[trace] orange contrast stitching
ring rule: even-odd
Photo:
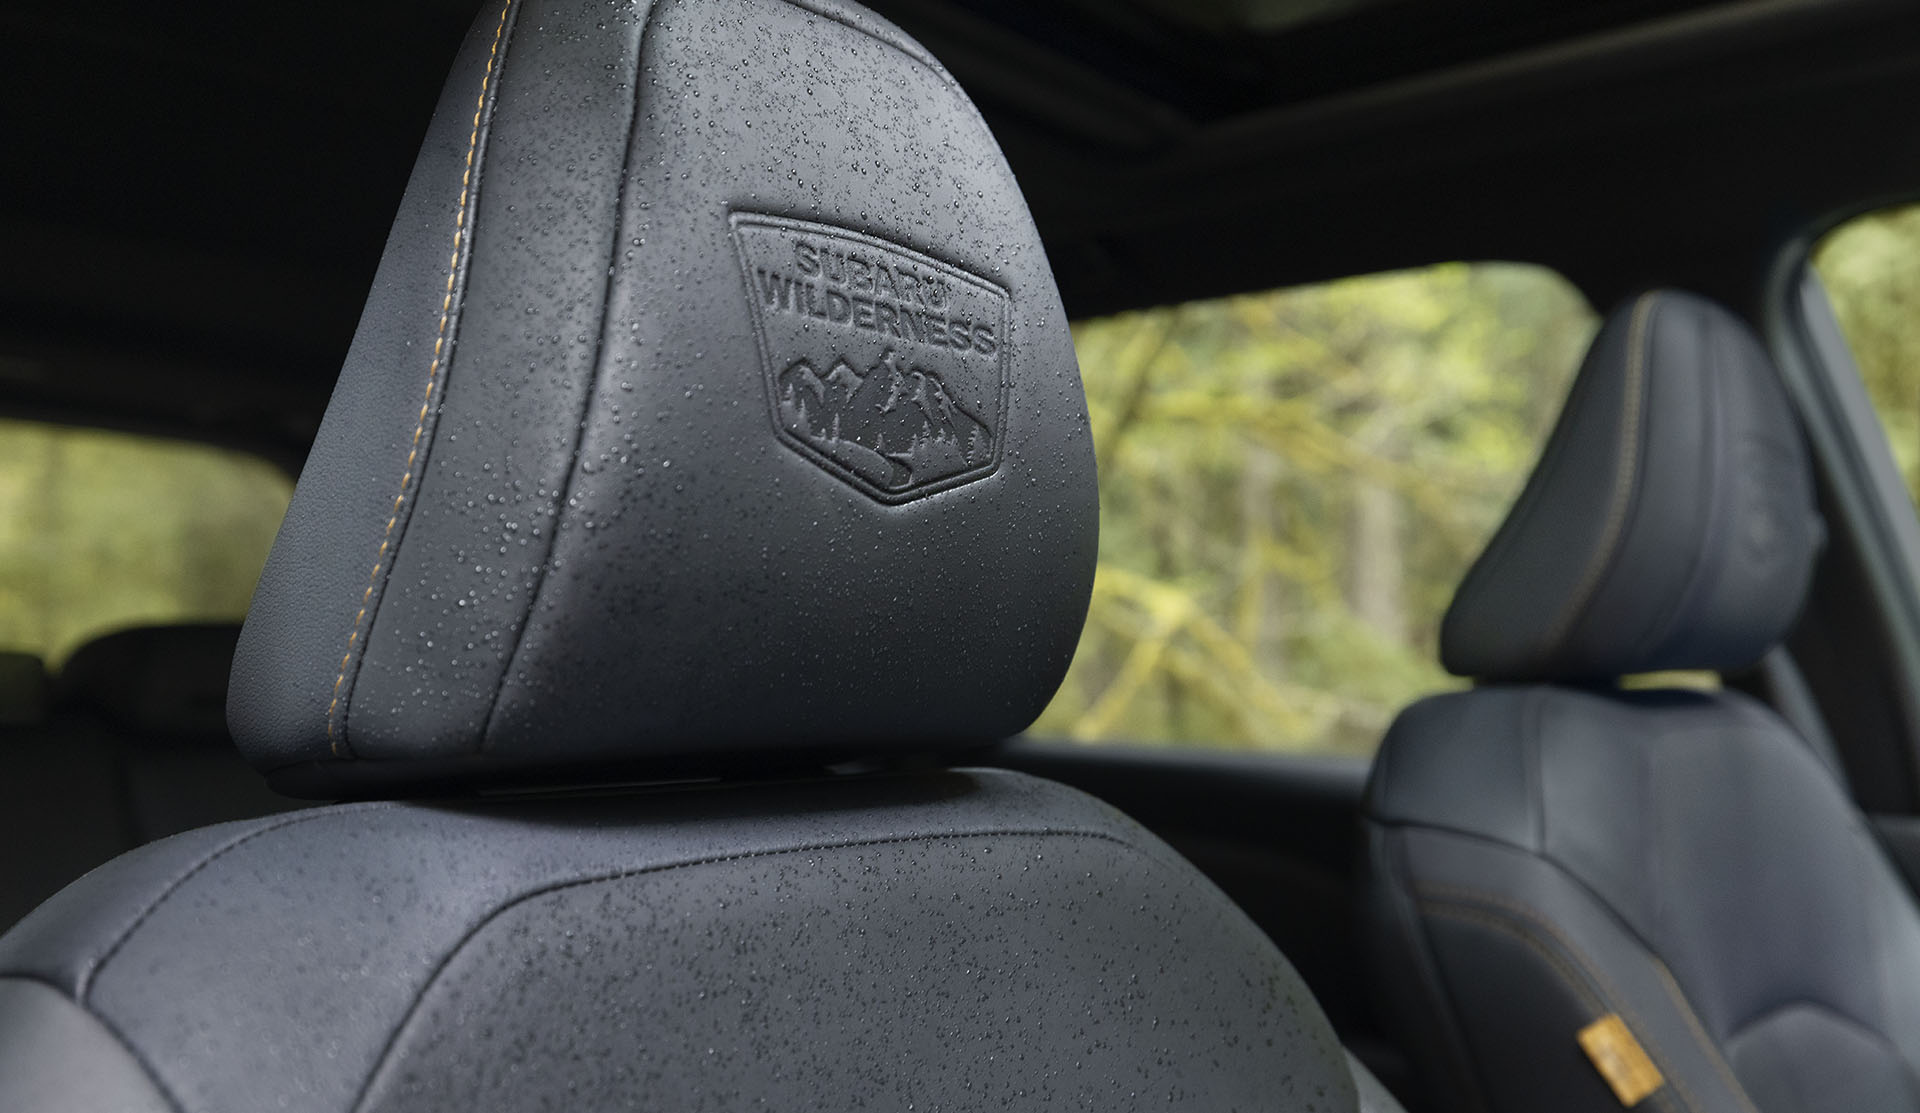
[[[392,534],[410,482],[442,362],[442,355],[465,224],[465,215],[471,193],[471,177],[481,119],[505,24],[513,0],[507,0],[501,11],[483,75],[465,159],[446,286],[424,397],[405,467],[359,609],[353,621],[328,708],[327,733],[334,756],[341,758],[340,739],[336,738],[336,714],[341,704],[341,689],[375,587],[392,543]]]
[[[1656,292],[1643,293],[1631,313],[1628,338],[1629,358],[1624,392],[1620,458],[1618,462],[1601,540],[1575,588],[1570,604],[1554,625],[1545,644],[1556,646],[1569,634],[1598,589],[1601,576],[1616,552],[1627,511],[1641,467],[1640,431],[1643,419],[1647,348],[1646,333],[1656,300]]]
[[[1443,907],[1445,902],[1492,905],[1523,921],[1532,923],[1550,935],[1585,967],[1583,952],[1545,916],[1518,902],[1465,886],[1430,884],[1416,887],[1424,905]],[[1708,1036],[1686,996],[1663,961],[1648,949],[1647,957],[1690,1030],[1703,1054],[1715,1068],[1729,1089],[1749,1113],[1758,1113],[1752,1100],[1731,1070],[1717,1044]],[[1647,1026],[1625,1006],[1626,999],[1595,965],[1586,969],[1601,985],[1603,995],[1609,995],[1620,1004],[1619,1010],[1632,1027],[1647,1031]],[[1665,1070],[1670,1082],[1692,1104],[1673,1071]]]
[[[1649,954],[1652,966],[1685,1021],[1730,1090],[1738,1096],[1749,1113],[1758,1113],[1753,1103],[1715,1043],[1708,1036],[1694,1009],[1665,963],[1656,955]]]
[[[1570,951],[1572,966],[1525,930],[1529,920],[1549,931],[1562,946],[1571,947],[1571,943],[1549,924],[1519,914],[1513,905],[1496,899],[1494,903],[1514,918],[1509,922],[1484,909],[1440,901],[1422,899],[1419,907],[1429,915],[1479,925],[1505,934],[1521,943],[1549,964],[1560,976],[1564,984],[1585,1003],[1592,1015],[1599,1016],[1609,1012],[1621,1014],[1631,1028],[1636,1028],[1649,1056],[1657,1061],[1672,1101],[1689,1113],[1700,1108],[1659,1047],[1652,1043],[1647,1028],[1624,1004],[1624,999],[1608,986],[1599,971],[1587,965],[1577,950]],[[1603,986],[1599,991],[1585,984],[1577,970]],[[1649,1098],[1659,1098],[1661,1092],[1657,1091]]]

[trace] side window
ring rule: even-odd
[[[268,463],[244,454],[201,445],[119,433],[0,419],[0,650],[34,653],[56,664],[87,639],[132,624],[240,620],[292,493],[292,479]]]
[[[1452,264],[1124,314],[1074,328],[1099,458],[1102,519],[1099,569],[1089,619],[1068,678],[1032,733],[1080,739],[1367,754],[1406,702],[1458,684],[1436,664],[1437,629],[1453,589],[1522,485],[1597,322],[1580,294],[1551,270],[1512,264]]]
[[[1908,489],[1920,499],[1920,204],[1869,213],[1844,223],[1825,236],[1815,248],[1812,260],[1884,429]]]

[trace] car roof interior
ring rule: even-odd
[[[1895,196],[1920,176],[1920,10],[1894,0],[1663,0],[1412,4],[1403,0],[1048,0],[879,0],[874,7],[927,45],[977,101],[1023,186],[1072,317],[1460,258],[1534,261],[1560,270],[1600,308],[1653,281],[1682,285],[1749,310],[1779,248],[1823,221]],[[441,79],[471,12],[465,0],[346,0],[321,12],[305,6],[104,3],[0,6],[0,95],[11,173],[0,178],[0,406],[17,413],[170,432],[250,448],[297,467],[325,405]]]

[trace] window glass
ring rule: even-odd
[[[1511,264],[1453,264],[1124,314],[1080,323],[1074,330],[1099,457],[1102,515],[1099,570],[1089,620],[1068,678],[1032,733],[1083,739],[1370,754],[1395,713],[1422,694],[1460,685],[1436,664],[1438,624],[1457,582],[1519,491],[1597,322],[1579,293],[1552,271]]]
[[[199,621],[237,621],[242,617],[291,494],[291,478],[258,458],[207,446],[94,430],[0,419],[0,649],[37,653],[56,663],[92,636],[136,624]]]
[[[1893,449],[1893,453],[1910,491],[1920,498],[1920,204],[1871,213],[1845,223],[1823,238],[1813,253],[1813,263]]]

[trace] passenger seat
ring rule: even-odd
[[[226,729],[224,707],[238,625],[150,625],[110,633],[84,645],[50,678],[40,657],[17,653],[0,654],[0,748],[6,756],[8,775],[0,780],[0,840],[17,851],[0,859],[0,931],[94,866],[146,842],[211,823],[268,815],[301,805],[269,789],[240,756]]]
[[[1802,437],[1770,359],[1748,327],[1723,308],[1692,295],[1662,290],[1641,297],[1611,316],[1593,345],[1537,469],[1505,524],[1463,582],[1442,627],[1442,661],[1479,686],[1407,709],[1385,739],[1368,791],[1376,978],[1385,1002],[1446,1110],[1598,1112],[1629,1106],[1697,1113],[1897,1113],[1920,1108],[1920,912],[1833,771],[1770,709],[1734,691],[1620,690],[1618,677],[1658,670],[1742,670],[1779,645],[1799,614],[1823,536]]]
[[[56,708],[105,740],[117,764],[125,833],[133,846],[211,823],[263,816],[295,808],[302,803],[271,791],[241,756],[228,731],[225,716],[229,674],[240,629],[237,624],[183,624],[133,627],[94,639],[72,654],[53,683]]]
[[[40,656],[12,651],[0,655],[0,757],[4,757],[5,775],[0,777],[0,844],[8,848],[0,858],[0,931],[6,928],[64,885],[130,846],[118,809],[118,780],[108,748],[89,732],[54,716],[53,685]]]

